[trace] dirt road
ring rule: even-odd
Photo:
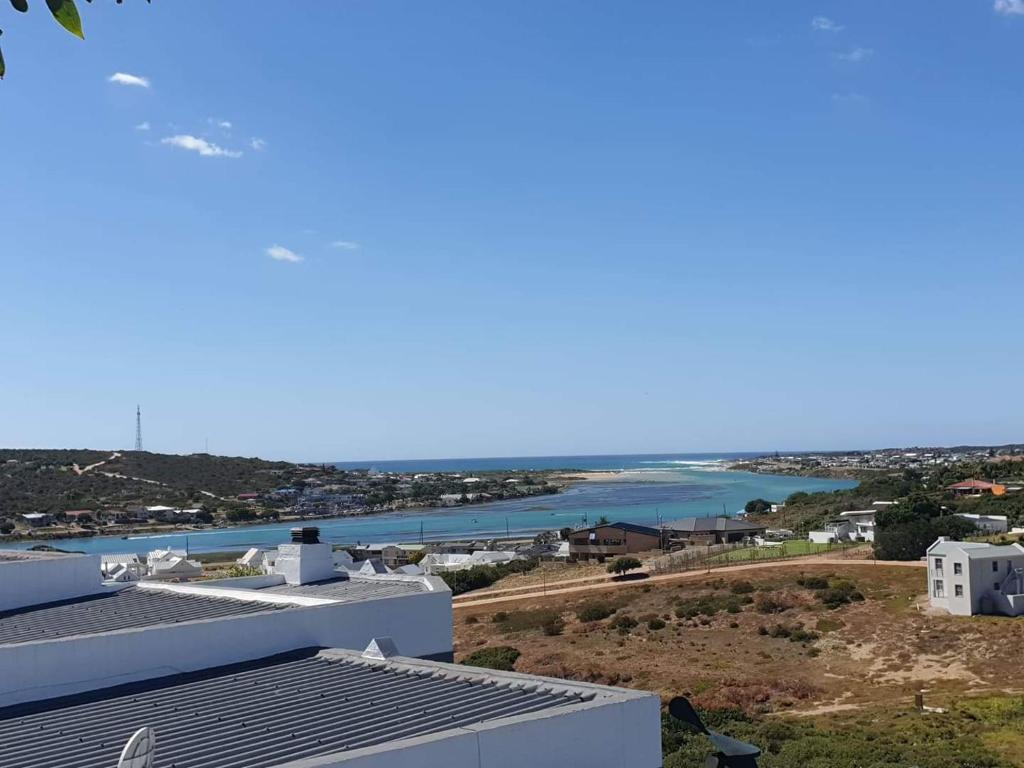
[[[550,596],[641,586],[645,584],[706,579],[712,575],[731,574],[770,568],[803,568],[822,565],[867,567],[888,566],[915,568],[925,568],[927,563],[920,561],[877,561],[810,557],[779,561],[768,561],[715,568],[710,571],[700,570],[658,575],[643,579],[616,581],[608,577],[594,577],[549,583],[546,587],[523,587],[513,594],[494,595],[494,591],[485,595],[468,594],[460,596],[452,602],[455,610],[495,604],[542,598]],[[596,578],[602,578],[598,583],[573,583],[592,581]],[[503,591],[511,593],[512,589]]]

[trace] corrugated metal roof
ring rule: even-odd
[[[366,660],[353,653],[307,650],[250,663],[115,688],[90,694],[0,709],[0,768],[111,768],[132,733],[145,725],[156,730],[156,768],[270,768],[304,758],[343,752],[512,716],[576,704],[595,698],[593,691],[528,681],[489,678],[488,671],[395,660],[384,662]]]
[[[326,598],[349,602],[403,595],[416,594],[428,591],[426,585],[418,581],[380,580],[342,577],[303,585],[283,585],[265,588],[259,591],[279,594]]]
[[[275,610],[289,607],[285,604],[274,604],[217,597],[209,597],[130,587],[112,594],[86,597],[63,602],[31,607],[0,613],[0,645],[21,643],[77,635],[93,634],[123,629],[169,624]]]

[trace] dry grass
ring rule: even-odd
[[[819,566],[795,562],[792,567],[676,584],[657,584],[609,593],[539,597],[514,604],[515,610],[558,610],[566,623],[562,635],[548,637],[537,631],[511,631],[490,621],[492,614],[511,606],[486,606],[460,611],[456,626],[456,657],[488,645],[513,645],[522,652],[516,669],[539,674],[654,690],[666,697],[685,693],[706,707],[738,707],[750,711],[810,710],[823,712],[856,709],[868,704],[906,702],[922,687],[929,689],[929,703],[940,704],[957,694],[1024,690],[1024,672],[1013,661],[1012,649],[1018,647],[1024,624],[1010,619],[987,617],[964,618],[929,614],[920,609],[925,574],[920,570],[861,564]],[[832,611],[795,582],[801,573],[851,580],[867,599]],[[722,610],[712,616],[677,617],[676,607],[702,597],[730,595],[732,582],[749,581],[758,590],[737,614]],[[638,626],[624,633],[613,626],[614,616],[601,622],[581,623],[574,613],[580,605],[597,599],[612,602],[619,612],[640,620]],[[780,623],[818,633],[820,639],[802,643],[759,633],[759,628]],[[768,616],[755,609],[766,597],[782,598],[780,602],[793,607]],[[656,616],[667,624],[663,629],[653,630],[645,623]],[[465,624],[466,615],[477,616],[477,623]]]

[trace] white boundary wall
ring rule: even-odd
[[[77,598],[108,591],[102,583],[100,557],[92,555],[65,555],[59,554],[14,552],[25,559],[0,560],[0,611]]]

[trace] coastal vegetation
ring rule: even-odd
[[[917,765],[927,768],[1019,768],[1024,719],[1023,676],[1013,665],[993,664],[1020,632],[1016,621],[997,617],[971,618],[929,614],[916,609],[925,592],[925,569],[858,562],[825,565],[797,561],[788,566],[692,580],[610,588],[599,597],[558,595],[502,604],[501,613],[531,617],[492,622],[496,607],[456,607],[456,651],[468,655],[482,648],[515,646],[517,671],[657,691],[664,700],[683,694],[693,701],[711,728],[758,745],[766,752],[760,764],[769,768],[874,768]],[[666,717],[662,734],[666,767],[700,766],[713,749],[707,739]],[[545,635],[541,618],[559,615],[564,625],[558,637]],[[913,695],[927,687],[926,703],[945,712],[916,710]]]

